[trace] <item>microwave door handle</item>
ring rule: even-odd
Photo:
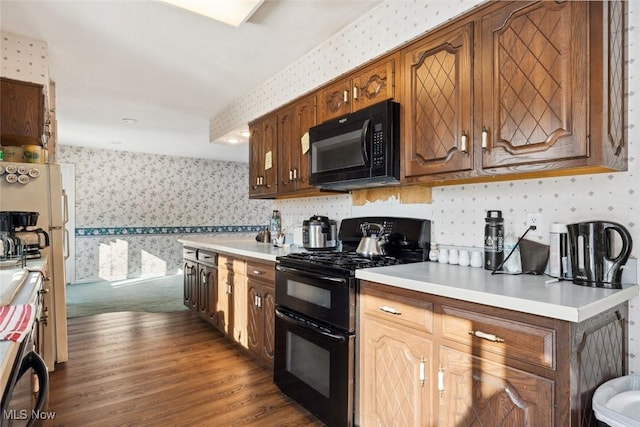
[[[367,147],[368,135],[369,131],[370,119],[366,119],[364,123],[362,128],[361,137],[361,147],[362,153],[365,163],[366,166],[370,165],[369,164],[369,160]]]
[[[276,308],[275,311],[276,316],[286,322],[293,324],[302,328],[319,334],[332,340],[341,342],[341,343],[345,341],[345,337],[341,335],[334,334],[315,328],[307,324],[296,319],[292,318],[285,313]]]

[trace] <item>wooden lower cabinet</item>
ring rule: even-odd
[[[246,264],[244,260],[225,255],[219,255],[218,260],[218,280],[219,286],[218,293],[218,298],[216,306],[217,320],[217,328],[244,347],[247,348],[246,319],[247,283],[246,274]]]
[[[184,303],[187,307],[251,353],[266,366],[273,369],[275,326],[275,266],[274,262],[249,258],[241,258],[234,255],[218,254],[201,249],[185,247],[183,251],[184,261]]]
[[[205,251],[194,248],[185,248],[183,251],[184,259],[183,272],[183,301],[185,306],[191,310],[198,313],[206,320],[213,325],[217,327],[216,307],[216,303],[218,296],[218,277],[216,263],[216,253]]]
[[[216,317],[216,303],[218,292],[217,267],[200,264],[199,269],[199,280],[197,308],[199,313],[210,323],[215,324],[217,320]]]
[[[360,426],[415,426],[432,425],[433,407],[433,377],[426,374],[433,371],[432,357],[433,353],[431,340],[404,327],[364,314],[361,320],[366,327],[360,329],[361,360],[360,369],[360,397],[361,401]]]
[[[274,263],[256,263],[249,261],[247,267],[247,274],[248,278],[247,285],[247,332],[248,350],[268,367],[273,368],[275,325],[275,302]]]
[[[198,266],[197,262],[189,260],[184,260],[183,267],[183,302],[185,306],[191,310],[195,310],[196,304],[196,298],[198,279]]]
[[[439,352],[438,375],[443,379],[439,392],[438,426],[449,426],[553,426],[553,415],[554,381],[533,374],[519,370],[456,350],[441,345]]]
[[[593,426],[595,421],[591,405],[593,391],[604,382],[627,373],[626,350],[627,302],[579,323],[575,323],[406,290],[361,280],[359,306],[358,354],[359,366],[358,418],[360,426],[398,425],[409,426]]]

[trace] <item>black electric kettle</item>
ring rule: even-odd
[[[613,222],[594,221],[571,224],[567,224],[570,247],[573,276],[573,282],[580,285],[598,287],[620,289],[621,283],[622,267],[627,261],[632,249],[632,239],[627,229],[621,225]],[[621,237],[622,246],[618,254],[612,254],[614,232]]]

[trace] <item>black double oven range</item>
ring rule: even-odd
[[[422,219],[386,217],[361,217],[342,220],[339,233],[342,249],[333,251],[324,250],[294,253],[276,259],[276,314],[275,339],[274,381],[283,392],[297,401],[329,426],[354,426],[356,401],[357,363],[356,335],[358,281],[355,277],[356,269],[425,261],[429,250],[430,230],[430,221]],[[381,224],[385,235],[383,248],[385,254],[367,257],[359,255],[355,250],[363,236],[361,224]]]

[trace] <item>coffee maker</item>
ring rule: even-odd
[[[617,223],[601,221],[592,221],[572,224],[567,224],[573,275],[573,283],[586,286],[620,289],[621,285],[622,268],[627,261],[632,249],[632,239],[627,229],[623,226]],[[614,239],[617,234],[621,240],[621,249],[614,254]]]
[[[14,267],[20,260],[24,261],[24,246],[20,238],[14,235],[11,220],[11,216],[9,212],[0,212],[0,262],[2,266]]]
[[[3,255],[6,259],[23,257],[27,259],[34,259],[41,258],[41,250],[49,246],[50,242],[49,234],[41,228],[35,228],[38,220],[39,212],[13,211],[2,211],[0,214],[0,234],[3,240]]]

